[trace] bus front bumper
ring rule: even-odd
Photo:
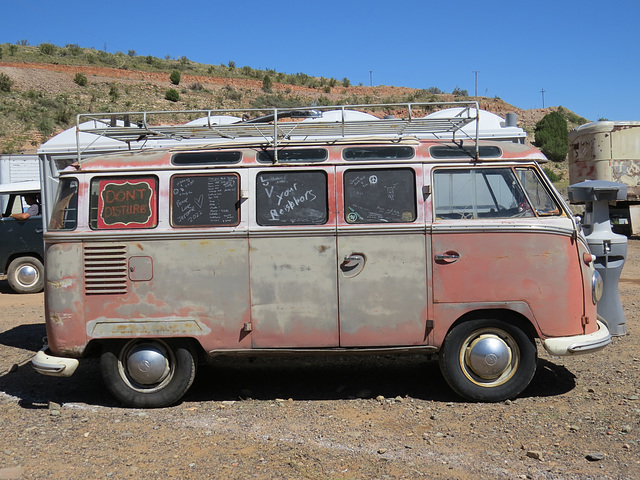
[[[35,355],[31,362],[32,366],[37,372],[45,375],[61,377],[69,377],[75,372],[79,364],[79,360],[72,358],[58,357],[51,355],[48,349],[48,346],[45,346]]]
[[[556,356],[563,356],[596,352],[604,348],[611,342],[611,335],[606,325],[598,319],[597,323],[599,328],[596,332],[589,334],[564,337],[549,338],[542,340],[542,344],[549,354]]]

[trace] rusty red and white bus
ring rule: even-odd
[[[203,125],[211,139],[194,127],[107,126],[96,133],[128,141],[146,135],[184,135],[201,141],[147,150],[85,157],[61,172],[45,238],[47,345],[32,361],[40,373],[70,377],[82,358],[98,354],[106,386],[125,406],[164,407],[180,400],[193,382],[198,362],[221,355],[404,353],[438,354],[442,374],[455,392],[473,401],[499,401],[519,395],[537,371],[537,341],[554,356],[596,352],[611,342],[608,329],[595,312],[602,284],[577,221],[538,164],[546,159],[537,149],[517,143],[456,138],[456,128],[475,119],[473,102],[466,112],[445,121],[417,117],[417,104],[404,105],[404,114],[391,118],[350,117],[345,108],[297,110],[294,121],[275,108],[268,116],[221,125]]]

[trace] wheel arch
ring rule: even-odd
[[[540,336],[536,327],[529,318],[520,312],[511,309],[503,308],[491,308],[487,309],[476,309],[465,313],[452,323],[442,337],[445,338],[451,330],[462,323],[473,320],[484,319],[493,319],[500,320],[518,327],[533,341]]]

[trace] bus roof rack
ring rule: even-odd
[[[77,114],[76,136],[79,162],[84,151],[80,141],[81,132],[126,142],[130,148],[139,148],[144,144],[146,148],[174,146],[186,140],[189,145],[222,142],[228,140],[261,139],[267,147],[277,149],[279,142],[286,140],[328,140],[349,137],[376,136],[388,139],[401,139],[406,137],[433,138],[447,138],[457,141],[456,134],[475,142],[477,159],[479,123],[479,107],[476,101],[459,102],[369,104],[286,108],[185,110],[181,111],[151,111]],[[426,115],[441,108],[459,107],[454,115],[429,119]],[[465,126],[476,120],[475,138],[460,129]],[[166,124],[178,118],[191,118],[197,118],[182,124]],[[369,112],[384,112],[382,119]]]

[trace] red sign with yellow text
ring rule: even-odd
[[[157,223],[156,179],[152,178],[121,179],[100,180],[99,184],[98,217],[98,228],[103,229],[132,228],[153,228]]]

